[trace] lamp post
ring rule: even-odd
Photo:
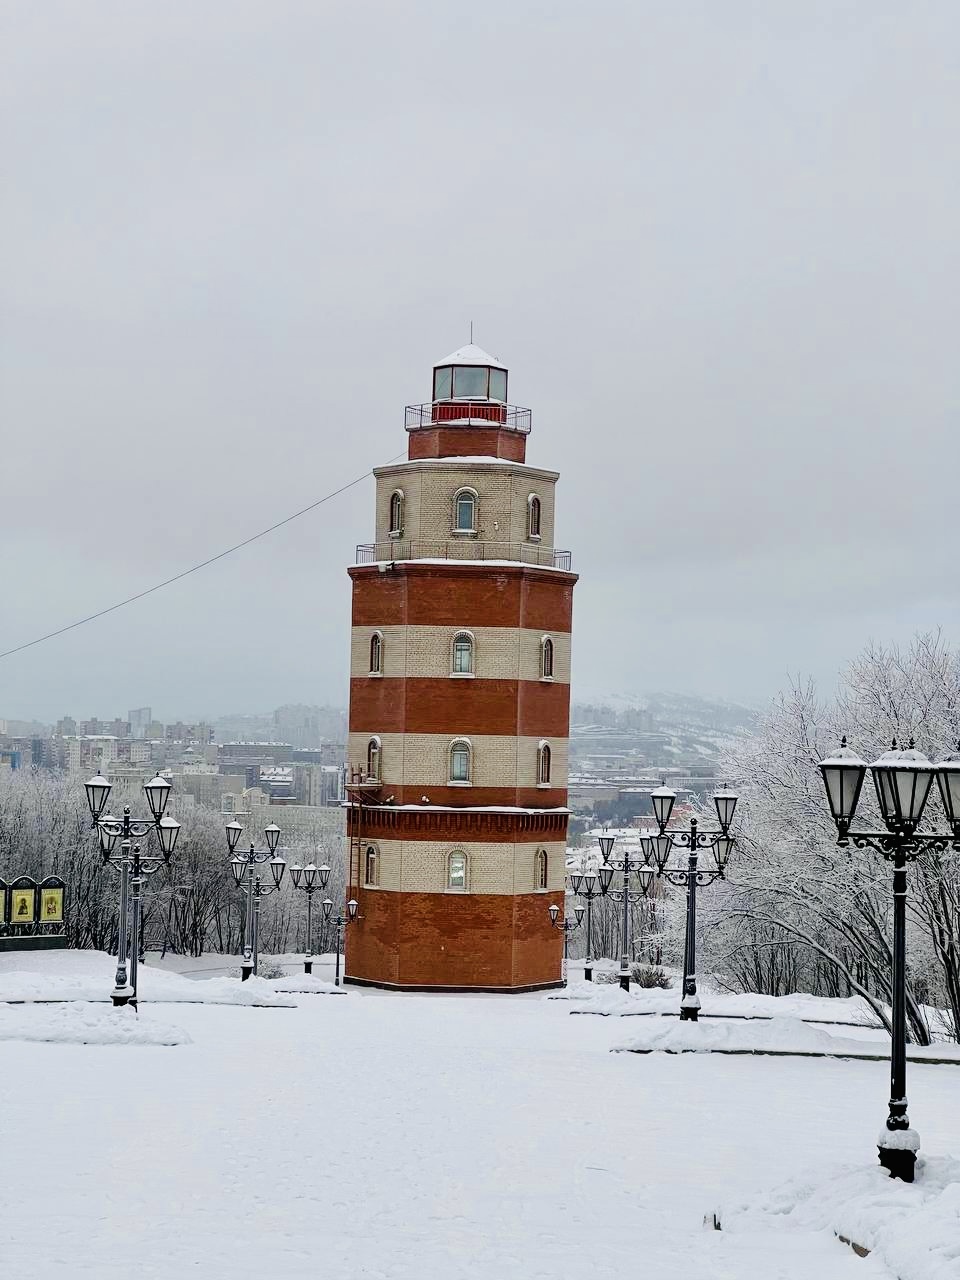
[[[652,838],[653,854],[657,875],[673,885],[687,889],[683,989],[680,1011],[680,1019],[697,1021],[701,1005],[697,989],[696,966],[696,912],[697,890],[724,878],[725,870],[734,842],[728,831],[739,799],[733,792],[720,791],[715,794],[714,801],[720,827],[719,831],[702,830],[696,818],[691,818],[688,830],[666,833],[676,794],[664,786],[651,793],[651,802],[660,833]],[[688,849],[687,867],[673,867],[667,866],[674,847]],[[712,850],[715,866],[707,870],[699,868],[699,854],[701,850]]]
[[[346,918],[341,911],[335,919],[336,931],[335,956],[335,985],[340,986],[340,958],[342,931],[345,925],[355,921],[358,917],[359,903],[354,899],[350,899],[346,904]],[[325,898],[321,904],[325,920],[329,922],[334,904],[329,898]]]
[[[586,911],[586,954],[584,966],[584,980],[593,981],[592,910],[592,901],[601,894],[598,873],[592,870],[585,873],[572,873],[570,877],[571,886],[575,895],[585,898],[587,904]]]
[[[563,933],[563,962],[562,981],[566,986],[567,978],[568,950],[569,935],[583,924],[584,908],[578,905],[574,910],[575,918],[574,922],[565,917],[562,921],[558,919],[561,910],[557,904],[551,904],[548,910],[552,926]]]
[[[642,855],[638,858],[632,858],[628,849],[615,859],[611,855],[617,837],[602,835],[598,839],[602,860],[598,873],[601,895],[622,902],[621,951],[621,963],[619,983],[622,990],[630,991],[630,927],[629,918],[630,908],[648,895],[653,881],[653,871],[649,865],[651,850],[645,839],[641,840]],[[622,873],[622,885],[620,890],[613,890],[611,886],[615,869]],[[637,873],[640,892],[631,892],[629,886],[631,873]]]
[[[869,848],[893,864],[893,909],[891,1085],[886,1124],[878,1140],[879,1161],[892,1177],[912,1183],[919,1144],[918,1134],[910,1127],[906,1086],[906,924],[907,864],[929,851],[944,853],[949,845],[960,852],[960,753],[948,754],[935,765],[915,747],[912,737],[906,750],[899,750],[895,739],[890,750],[869,766],[848,747],[845,737],[838,752],[819,763],[840,847]],[[879,810],[887,832],[851,830],[867,767],[872,774]],[[952,834],[917,833],[935,776],[943,807]]]
[[[85,784],[87,802],[99,840],[103,863],[120,874],[120,891],[117,964],[112,1000],[115,1007],[137,1002],[137,975],[140,940],[142,892],[147,877],[169,864],[180,832],[180,823],[164,814],[172,787],[159,773],[143,787],[152,816],[150,820],[132,818],[130,806],[124,806],[122,818],[104,812],[112,786],[99,772]],[[141,854],[141,842],[152,829],[157,834],[161,857]],[[131,945],[128,953],[128,923],[131,930]],[[119,840],[120,852],[115,852]]]
[[[235,853],[243,828],[236,819],[226,825],[227,848],[233,856],[230,864],[235,884],[245,895],[244,931],[242,948],[241,977],[243,981],[258,973],[259,943],[259,923],[262,897],[279,890],[286,865],[285,860],[276,853],[281,833],[280,828],[272,822],[265,828],[264,835],[268,849],[257,851],[252,841],[247,853]],[[257,868],[269,861],[273,884],[265,884]]]
[[[299,864],[292,865],[290,869],[294,888],[307,896],[307,923],[306,952],[304,960],[304,972],[308,975],[312,974],[313,957],[312,948],[312,899],[315,892],[327,890],[331,869],[325,862],[318,868],[312,861],[304,867]]]

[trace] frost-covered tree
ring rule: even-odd
[[[741,829],[726,891],[711,903],[704,915],[705,965],[724,972],[741,988],[779,993],[803,988],[831,995],[861,994],[886,1023],[889,1004],[892,937],[891,872],[885,861],[871,850],[839,849],[816,763],[836,748],[843,733],[866,760],[876,759],[896,738],[905,744],[910,738],[934,760],[957,741],[960,730],[960,655],[937,634],[923,634],[904,649],[871,645],[846,668],[834,698],[821,699],[812,684],[797,684],[776,700],[754,739],[723,763],[725,771],[741,796]],[[910,871],[908,966],[908,1020],[913,1037],[922,1044],[930,1039],[929,1005],[946,1008],[953,1036],[960,1030],[960,859],[953,852],[925,854]],[[862,794],[858,823],[883,829],[868,783]],[[932,798],[928,818],[944,826],[939,803]]]

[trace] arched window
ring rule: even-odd
[[[456,493],[454,499],[454,508],[453,533],[476,533],[477,495],[474,489],[464,488]]]
[[[383,637],[381,632],[377,631],[372,634],[370,641],[369,668],[370,674],[383,674]]]
[[[551,763],[552,753],[549,744],[545,742],[541,742],[538,749],[537,772],[537,779],[538,785],[543,786],[549,785],[551,780]]]
[[[450,745],[450,769],[449,773],[450,781],[454,783],[469,783],[471,779],[472,751],[471,745],[467,739],[455,739]]]
[[[447,890],[452,891],[465,892],[467,887],[467,856],[463,851],[457,850],[449,854],[447,862]]]
[[[548,858],[546,850],[540,848],[536,855],[536,886],[537,890],[546,890],[548,878]]]
[[[374,781],[381,781],[381,741],[379,737],[373,737],[368,741],[367,756],[367,778]]]
[[[474,638],[469,632],[460,632],[455,635],[453,643],[452,658],[452,671],[454,675],[470,675],[474,673]]]
[[[404,503],[404,494],[402,490],[398,489],[392,493],[390,500],[389,521],[389,536],[400,536],[403,531]]]
[[[379,886],[379,857],[378,852],[375,846],[371,845],[366,848],[365,854],[364,875],[364,883],[368,886]]]
[[[538,495],[532,494],[528,498],[527,505],[528,509],[527,532],[528,540],[539,540],[541,535],[541,503]]]
[[[544,636],[541,641],[541,679],[552,679],[554,674],[554,645],[552,639],[548,636]]]

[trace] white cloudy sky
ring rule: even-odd
[[[958,94],[960,10],[954,1],[490,0],[486,3],[295,0],[7,1],[0,3],[0,231],[3,247],[0,352],[0,651],[169,576],[282,517],[404,450],[403,404],[428,398],[430,363],[467,339],[467,326],[511,367],[511,397],[535,412],[529,460],[561,470],[558,544],[573,549],[577,571],[575,685],[579,693],[664,688],[760,699],[800,670],[825,680],[870,637],[892,641],[937,624],[957,637],[954,491],[958,460]],[[344,568],[372,530],[370,481],[244,552],[120,613],[0,662],[0,716],[110,715],[147,702],[165,717],[345,698],[350,587]]]

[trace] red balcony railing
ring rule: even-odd
[[[530,409],[487,401],[460,401],[452,400],[405,406],[405,429],[410,431],[442,425],[495,425],[524,435],[530,433],[532,416]]]

